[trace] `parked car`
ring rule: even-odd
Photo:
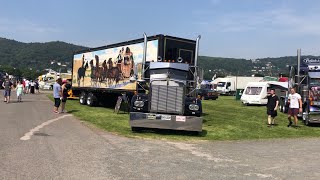
[[[218,99],[219,93],[216,91],[209,89],[197,89],[197,93],[198,97],[199,97],[203,100],[207,100],[210,99],[214,100]]]

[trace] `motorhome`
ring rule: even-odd
[[[272,81],[268,82],[249,82],[244,90],[243,95],[242,93],[241,99],[242,103],[246,105],[266,105],[268,100],[267,99],[267,95],[271,88],[273,88],[276,90],[276,94],[279,96],[282,96],[287,93],[288,86],[288,82],[281,82]]]

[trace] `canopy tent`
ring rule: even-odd
[[[288,90],[288,86],[289,86],[288,82],[284,82],[270,81],[271,82],[267,82],[270,86],[272,88],[284,90]]]

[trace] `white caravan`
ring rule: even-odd
[[[248,105],[252,104],[255,105],[266,105],[268,100],[267,99],[267,92],[268,94],[270,88],[274,88],[278,97],[282,96],[283,91],[287,91],[288,89],[288,82],[281,82],[273,81],[269,81],[267,82],[249,82],[244,90],[243,95],[242,93],[241,99],[242,103]]]

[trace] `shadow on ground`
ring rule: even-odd
[[[180,135],[184,136],[201,137],[205,137],[207,135],[207,131],[206,130],[202,130],[202,132],[189,131],[177,130],[158,129],[156,129],[144,128],[140,128],[133,132],[136,133],[151,133],[161,135]]]

